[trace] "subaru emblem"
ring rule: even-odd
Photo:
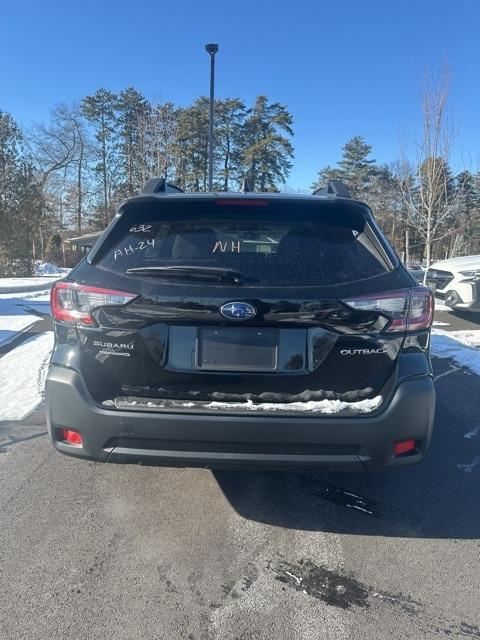
[[[220,309],[221,314],[225,317],[229,319],[236,320],[246,320],[254,317],[257,312],[256,308],[249,304],[244,302],[230,302],[223,305]]]

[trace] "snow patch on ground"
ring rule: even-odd
[[[54,275],[58,275],[62,276],[67,274],[72,269],[59,267],[53,263],[36,261],[35,266],[35,275],[39,276]]]
[[[54,275],[41,276],[23,277],[18,277],[0,278],[0,288],[13,287],[21,287],[27,285],[41,285],[45,286],[47,282],[48,283],[54,281],[58,278],[58,273]]]
[[[0,278],[0,295],[4,296],[8,295],[17,297],[28,292],[39,292],[49,290],[53,283],[60,279],[61,275],[51,276],[33,278]]]
[[[446,331],[436,328],[432,329],[431,344],[431,352],[433,356],[452,359],[459,365],[467,368],[474,373],[480,375],[480,330]]]
[[[443,300],[439,298],[435,298],[434,304],[435,306],[435,310],[438,311],[451,311],[451,307],[446,306]]]
[[[32,337],[8,353],[0,359],[0,420],[21,420],[31,413],[42,401],[45,379],[54,338],[53,333],[49,332]]]
[[[433,324],[433,326],[450,326],[450,324],[445,322],[438,321],[434,321]]]
[[[23,331],[39,320],[42,314],[50,314],[49,294],[48,290],[27,293],[7,294],[0,295],[0,345],[7,344],[13,340],[19,332]]]

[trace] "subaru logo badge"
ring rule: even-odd
[[[243,302],[231,302],[222,306],[220,309],[221,314],[225,317],[229,319],[236,320],[246,320],[252,318],[256,315],[257,311],[253,306],[247,303]]]

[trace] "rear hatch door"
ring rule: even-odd
[[[396,265],[396,258],[376,229],[366,206],[341,200],[259,199],[163,197],[130,201],[93,256],[71,275],[75,280],[134,293],[137,297],[126,305],[103,306],[93,311],[94,325],[78,329],[87,384],[98,401],[149,408],[238,408],[284,410],[285,405],[308,408],[308,403],[325,401],[352,402],[376,400],[393,375],[404,334],[410,276]]]

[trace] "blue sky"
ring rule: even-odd
[[[287,105],[294,117],[295,165],[287,184],[297,188],[308,187],[321,166],[335,163],[347,138],[362,134],[373,147],[376,161],[389,162],[398,158],[401,139],[417,129],[420,115],[419,94],[425,66],[439,66],[444,56],[448,57],[451,73],[451,106],[458,129],[453,166],[467,165],[473,170],[480,169],[480,0],[349,0],[323,1],[245,0],[241,2],[178,0],[174,2],[150,1],[72,0],[11,0],[2,4],[0,28],[0,108],[11,112],[26,127],[34,120],[47,120],[50,107],[58,102],[72,102],[102,86],[117,91],[132,84],[148,98],[170,100],[184,106],[208,91],[208,57],[203,48],[205,42],[219,42],[220,50],[217,59],[217,96],[239,96],[250,103],[259,92]]]

